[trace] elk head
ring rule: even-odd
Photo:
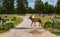
[[[32,20],[32,15],[28,18]]]

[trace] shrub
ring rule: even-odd
[[[47,21],[44,26],[44,28],[52,28],[52,23],[48,21]],[[55,22],[55,26],[54,24],[53,28],[58,29],[60,29],[60,22]]]
[[[60,29],[60,22],[55,22],[54,28],[59,29]]]
[[[42,17],[45,17],[45,15],[42,15]]]
[[[6,25],[2,25],[4,26],[0,26],[0,30],[9,30],[8,26]]]
[[[6,18],[7,18],[7,16],[3,16]]]
[[[44,26],[44,28],[47,28],[52,26],[52,23],[48,21],[47,21]]]
[[[11,21],[15,21],[16,19],[16,17],[13,17]]]
[[[8,23],[6,24],[9,28],[13,28],[14,26],[14,24],[12,23]]]
[[[4,19],[7,21],[9,21],[9,19]]]
[[[0,27],[0,31],[2,29],[1,25]]]
[[[4,30],[9,30],[10,29],[8,25],[5,25],[1,28]]]
[[[0,25],[0,30],[9,30],[9,29],[14,27],[14,24],[12,23],[8,23],[4,25],[2,25],[2,28]]]
[[[51,32],[57,35],[60,35],[60,32]]]

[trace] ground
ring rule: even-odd
[[[38,22],[36,27],[34,26],[30,26],[31,22],[31,20],[27,18],[32,14],[26,14],[28,15],[24,16],[24,21],[16,27],[7,32],[0,34],[0,37],[60,37],[60,36],[55,35],[51,33],[47,30],[46,30],[40,26],[38,26]]]

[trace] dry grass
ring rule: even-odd
[[[44,25],[47,21],[48,21],[52,22],[52,18],[56,17],[54,16],[60,17],[60,15],[56,14],[50,14],[52,15],[44,14],[40,14],[40,16],[37,14],[33,15],[38,18],[42,18],[41,19]],[[48,28],[44,28],[47,30],[51,31],[53,34],[60,35],[60,29]]]

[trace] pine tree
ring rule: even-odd
[[[24,14],[25,13],[28,6],[28,4],[27,0],[17,0],[17,13],[22,14]]]
[[[58,0],[57,3],[57,12],[59,15],[60,11],[60,0]]]
[[[1,14],[3,9],[2,8],[2,0],[0,0],[0,14]]]
[[[9,14],[14,13],[14,0],[3,0],[3,8],[4,12],[3,13]]]
[[[40,0],[36,0],[35,4],[35,8],[36,12],[40,12],[40,14],[43,10],[43,2]]]

